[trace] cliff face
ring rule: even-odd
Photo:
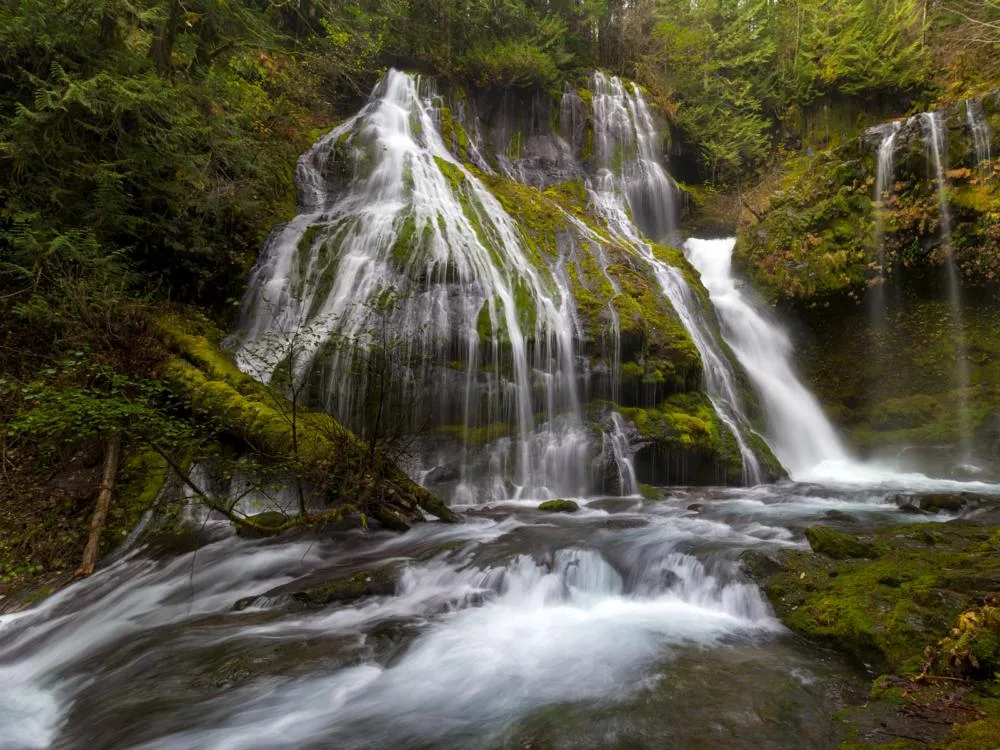
[[[785,172],[757,195],[759,218],[740,227],[737,254],[746,274],[770,301],[802,323],[800,361],[810,382],[836,420],[862,449],[889,450],[902,445],[940,446],[942,464],[970,446],[982,466],[997,460],[997,407],[1000,383],[1000,354],[995,343],[1000,238],[1000,91],[983,97],[873,128],[860,137],[828,151],[791,160]]]
[[[1000,249],[997,219],[1000,214],[1000,161],[1000,91],[981,98],[955,105],[932,115],[938,121],[942,180],[939,184],[930,142],[929,112],[898,122],[892,153],[892,179],[876,204],[879,147],[894,127],[891,122],[868,130],[861,137],[815,155],[795,157],[785,165],[781,177],[768,183],[757,212],[761,219],[741,226],[737,253],[754,284],[772,302],[809,305],[827,297],[858,297],[878,280],[912,284],[918,276],[933,275],[945,258],[947,246],[952,248],[966,284],[989,285],[996,279]],[[939,188],[942,183],[951,220],[950,241],[943,231]]]
[[[739,483],[743,477],[741,447],[751,441],[755,406],[747,387],[731,408],[739,415],[735,435],[718,416],[703,374],[703,350],[728,363],[705,291],[681,253],[665,245],[675,238],[678,190],[662,165],[665,143],[658,117],[633,85],[596,73],[586,88],[551,97],[433,87],[433,82],[391,71],[363,110],[319,141],[299,162],[300,210],[295,220],[276,229],[253,275],[238,338],[241,365],[268,380],[286,370],[316,405],[330,409],[366,439],[380,430],[413,438],[413,472],[442,495],[458,500],[508,496],[513,492],[564,494],[636,492],[636,483]],[[753,445],[775,472],[780,471],[759,439]],[[733,382],[743,382],[733,365],[727,364]],[[382,414],[404,415],[388,426]]]

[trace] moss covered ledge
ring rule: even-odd
[[[813,526],[805,532],[812,550],[786,550],[770,556],[750,550],[743,559],[752,577],[762,586],[779,618],[795,632],[852,654],[880,673],[865,704],[845,709],[839,717],[845,733],[843,749],[882,748],[939,748],[953,750],[985,750],[1000,747],[1000,552],[1000,528],[956,521],[945,523],[903,525],[858,535]]]
[[[404,530],[428,514],[448,523],[460,520],[442,501],[414,482],[384,454],[371,452],[359,439],[328,414],[297,409],[293,422],[291,404],[280,394],[240,372],[226,352],[203,331],[199,332],[176,316],[163,316],[157,321],[158,328],[173,354],[159,367],[159,376],[182,402],[217,425],[220,432],[235,437],[263,459],[287,463],[290,469],[318,489],[327,507],[333,511],[348,506],[356,508],[389,529]]]

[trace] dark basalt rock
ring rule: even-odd
[[[233,610],[241,611],[251,606],[259,606],[286,600],[295,608],[317,609],[335,603],[343,603],[353,601],[368,596],[390,596],[394,594],[401,569],[401,564],[392,564],[372,570],[364,570],[348,575],[327,580],[317,579],[296,581],[273,589],[262,594],[243,598],[234,603]]]

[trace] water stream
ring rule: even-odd
[[[940,112],[921,113],[929,155],[930,164],[934,171],[939,204],[940,232],[946,275],[946,285],[955,350],[955,382],[957,390],[957,405],[962,460],[967,461],[971,460],[971,423],[969,407],[969,369],[965,330],[962,311],[961,285],[952,242],[952,219],[948,198],[944,159],[947,153],[947,135]]]
[[[741,289],[732,273],[731,264],[735,238],[713,240],[689,239],[685,244],[687,257],[700,274],[718,314],[725,339],[753,382],[767,413],[767,437],[774,452],[793,478],[801,478],[825,464],[843,464],[850,461],[850,457],[815,397],[798,378],[794,368],[791,342],[782,328],[764,314],[762,307]]]
[[[880,347],[884,345],[888,312],[887,295],[887,263],[885,243],[885,229],[886,207],[892,197],[893,190],[895,146],[896,138],[902,126],[902,121],[895,121],[886,126],[882,133],[882,138],[877,155],[876,180],[873,197],[875,216],[874,242],[876,250],[877,264],[873,285],[869,292],[872,325],[876,333],[876,346]]]
[[[967,119],[973,142],[974,165],[978,168],[985,170],[990,170],[991,154],[991,134],[989,125],[986,120],[983,104],[981,100],[970,99],[965,101]]]
[[[748,424],[732,367],[717,340],[701,304],[680,270],[658,258],[652,245],[640,231],[642,215],[650,216],[649,206],[659,205],[662,217],[646,220],[665,227],[672,219],[673,203],[667,199],[672,193],[670,180],[652,151],[656,133],[644,99],[637,87],[628,88],[618,79],[596,74],[593,94],[595,154],[599,170],[588,186],[592,206],[616,238],[628,246],[647,264],[701,355],[706,390],[719,418],[734,437],[741,455],[743,484],[759,484],[763,475],[759,460],[747,441]],[[641,195],[658,196],[659,204],[651,200],[636,200]]]
[[[456,497],[581,495],[590,488],[589,438],[582,424],[574,341],[578,323],[563,269],[537,261],[516,223],[482,182],[451,155],[440,138],[432,97],[422,92],[423,83],[418,77],[391,70],[362,111],[327,135],[299,161],[298,182],[305,187],[299,216],[272,236],[252,276],[237,342],[241,367],[267,380],[294,356],[292,381],[309,384],[331,410],[364,437],[370,428],[369,405],[380,381],[370,351],[387,351],[395,372],[410,373],[398,379],[395,404],[408,420],[400,430],[415,432],[428,423],[453,429],[466,438],[478,430],[490,445],[486,468],[471,464],[468,451],[460,463]]]
[[[845,662],[789,637],[736,560],[741,550],[803,546],[802,525],[819,522],[831,511],[854,514],[864,526],[892,522],[901,516],[884,492],[840,492],[790,486],[675,492],[663,503],[593,498],[574,516],[549,516],[513,503],[470,514],[463,526],[427,524],[402,536],[351,532],[315,537],[289,535],[266,541],[234,537],[226,525],[209,521],[195,547],[145,546],[28,612],[0,618],[0,748],[107,748],[509,748],[547,742],[550,747],[834,748],[833,712],[867,680]],[[394,587],[361,600],[310,610],[289,595],[311,584],[388,566],[397,571]]]

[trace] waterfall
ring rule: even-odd
[[[603,453],[616,470],[616,493],[622,495],[635,495],[638,491],[638,482],[634,468],[633,451],[625,419],[618,412],[610,412],[611,429],[603,432]]]
[[[989,126],[986,120],[985,112],[981,101],[969,99],[965,102],[968,125],[973,139],[975,166],[984,170],[989,169],[991,159],[991,134]]]
[[[968,459],[971,449],[971,424],[968,399],[969,373],[962,307],[961,288],[952,242],[952,220],[947,196],[943,157],[947,152],[947,132],[943,126],[940,112],[927,112],[920,115],[924,124],[924,134],[935,176],[939,206],[941,243],[943,247],[947,289],[955,347],[955,384],[959,391],[957,403],[961,447],[964,459]]]
[[[867,299],[872,328],[874,354],[872,358],[873,368],[879,382],[881,380],[885,346],[887,334],[888,302],[887,277],[888,273],[885,243],[885,223],[888,204],[893,194],[895,143],[903,122],[895,121],[879,128],[875,131],[881,138],[877,153],[876,180],[873,197],[873,205],[875,216],[874,243],[876,254],[876,267]]]
[[[614,172],[634,223],[645,236],[659,242],[671,238],[676,230],[676,197],[673,183],[660,161],[659,136],[650,109],[638,87],[632,84],[631,91],[621,79],[596,72],[593,79],[594,159],[597,167]]]
[[[815,397],[798,378],[792,363],[792,348],[789,339],[781,329],[762,315],[758,308],[741,290],[732,274],[731,261],[735,238],[714,240],[690,239],[684,244],[688,259],[698,271],[720,318],[724,338],[752,380],[767,412],[769,442],[776,456],[795,479],[825,462],[849,462],[850,458]]]
[[[385,370],[400,373],[397,398],[412,420],[402,429],[416,432],[422,422],[449,427],[470,442],[488,443],[487,459],[476,467],[467,449],[460,464],[454,497],[476,501],[513,495],[582,494],[588,489],[591,439],[582,422],[574,349],[575,309],[562,261],[547,262],[525,239],[517,225],[478,178],[451,155],[440,137],[431,95],[418,77],[390,70],[362,111],[329,133],[299,160],[297,175],[302,192],[299,215],[272,235],[252,275],[237,339],[240,367],[267,380],[283,368],[292,371],[292,380],[320,396],[330,410],[363,436],[371,429],[369,401],[385,394]]]
[[[610,231],[646,262],[701,355],[706,391],[720,419],[736,440],[741,455],[744,484],[758,484],[764,477],[759,461],[744,436],[749,427],[738,392],[732,368],[721,348],[699,302],[680,270],[662,261],[642,235],[666,226],[672,221],[672,189],[669,177],[652,155],[657,136],[653,120],[641,92],[634,85],[629,91],[620,80],[596,73],[593,84],[594,150],[598,173],[588,184],[593,208],[606,222]]]
[[[876,273],[874,295],[878,302],[873,312],[875,321],[879,326],[884,325],[886,312],[883,286],[886,278],[886,262],[884,241],[885,231],[885,207],[893,193],[895,141],[902,126],[902,122],[896,121],[889,124],[882,132],[882,139],[878,151],[874,199],[876,211],[875,238],[878,267]]]

